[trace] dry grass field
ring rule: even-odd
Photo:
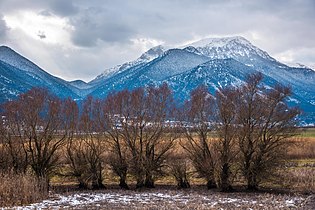
[[[52,186],[48,198],[42,201],[42,197],[35,187],[34,181],[28,177],[13,178],[17,181],[11,189],[16,189],[13,191],[3,185],[0,190],[1,198],[0,206],[11,206],[7,209],[58,209],[62,208],[77,209],[184,209],[315,209],[315,196],[313,196],[315,189],[315,129],[307,129],[300,135],[291,139],[292,143],[288,152],[288,160],[284,169],[279,176],[279,180],[265,184],[260,192],[246,192],[240,187],[235,187],[235,191],[231,193],[222,193],[217,190],[207,190],[203,179],[199,178],[190,171],[190,182],[192,186],[190,189],[182,190],[177,189],[175,179],[170,175],[165,176],[156,181],[156,188],[136,190],[134,186],[135,184],[133,177],[128,176],[128,182],[131,186],[131,190],[120,190],[118,186],[118,179],[107,167],[105,174],[105,178],[104,183],[108,189],[93,191],[82,191],[75,187],[77,183],[75,179],[68,177],[56,176],[52,178],[51,183]],[[3,200],[4,197],[8,197],[8,192],[13,200]],[[15,201],[14,198],[19,196],[24,198],[20,201]],[[5,179],[4,175],[1,179],[1,183],[5,183]],[[29,205],[25,203],[34,203]]]
[[[8,206],[21,205],[29,203],[37,202],[47,197],[48,193],[45,182],[44,180],[39,180],[35,177],[29,174],[23,175],[11,173],[7,173],[5,174],[0,174],[0,181],[1,185],[0,190],[0,206]]]
[[[299,191],[307,193],[315,193],[315,128],[310,128],[304,130],[300,135],[292,139],[292,144],[288,153],[288,158],[286,174],[284,174],[284,179],[288,187],[295,191]]]

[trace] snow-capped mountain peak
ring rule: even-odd
[[[198,41],[191,43],[183,47],[192,46],[196,48],[201,47],[210,47],[208,48],[217,47],[222,47],[226,45],[230,42],[236,42],[244,44],[250,44],[250,42],[244,38],[240,36],[233,36],[233,37],[215,38],[208,38],[202,39]]]
[[[240,36],[232,36],[234,37],[214,38],[208,38],[177,48],[173,49],[183,49],[188,52],[193,53],[197,55],[207,57],[210,59],[225,59],[232,58],[240,62],[246,61],[246,64],[252,66],[256,61],[254,60],[260,59],[272,61],[276,61],[271,57],[269,56],[267,52],[261,50],[253,45],[246,39]],[[113,67],[105,70],[102,74],[98,75],[95,79],[89,82],[91,84],[98,84],[115,75],[128,69],[140,65],[145,64],[169,52],[161,45],[159,45],[150,49],[144,53],[136,60],[119,65]]]
[[[207,38],[184,46],[182,48],[193,47],[199,52],[204,55],[213,59],[222,59],[231,58],[239,60],[245,57],[248,58],[253,56],[257,56],[261,57],[265,59],[274,61],[274,59],[268,55],[268,53],[251,44],[248,40],[240,36],[232,36],[234,37],[214,38]]]
[[[157,45],[159,46],[156,46],[150,49],[141,55],[137,60],[145,60],[150,61],[160,56],[165,52],[165,48],[161,45]]]

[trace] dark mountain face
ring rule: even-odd
[[[291,86],[294,94],[290,99],[289,104],[296,106],[300,106],[304,113],[302,117],[305,123],[315,123],[315,71],[308,68],[302,68],[290,67],[277,61],[266,52],[254,46],[248,41],[241,37],[227,37],[229,38],[211,39],[205,39],[180,48],[166,50],[161,46],[154,47],[146,52],[134,61],[128,62],[109,69],[87,84],[82,81],[77,81],[67,82],[63,80],[52,76],[28,60],[7,47],[0,47],[0,71],[1,75],[0,80],[1,101],[7,100],[16,97],[19,93],[24,92],[32,87],[37,86],[45,87],[58,96],[63,98],[68,96],[77,99],[83,98],[89,94],[99,98],[105,97],[108,93],[125,89],[131,89],[151,85],[157,85],[167,82],[174,91],[175,98],[180,102],[188,98],[190,91],[202,84],[207,85],[213,94],[217,89],[232,85],[236,86],[243,83],[248,74],[256,72],[260,72],[264,74],[265,78],[263,82],[267,87],[272,87],[275,83]]]

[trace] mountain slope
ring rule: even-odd
[[[90,94],[96,97],[102,97],[106,96],[109,92],[114,91],[125,89],[131,89],[147,85],[156,85],[163,81],[169,77],[177,74],[182,73],[198,65],[210,60],[209,58],[179,49],[173,49],[167,51],[161,56],[155,59],[150,62],[141,64],[134,66],[116,74],[109,78],[100,86],[98,86],[96,90]]]
[[[180,102],[188,97],[191,90],[201,84],[206,84],[212,92],[219,87],[224,87],[230,85],[236,85],[244,82],[245,77],[248,73],[261,72],[266,76],[264,81],[267,86],[271,86],[277,82],[284,85],[291,86],[295,95],[289,100],[292,105],[299,105],[304,111],[304,118],[306,122],[315,122],[315,71],[307,68],[302,68],[290,67],[277,61],[266,52],[256,47],[242,37],[229,37],[223,38],[206,39],[187,45],[178,49],[171,49],[165,52],[160,56],[153,60],[144,64],[123,69],[106,80],[102,85],[97,87],[91,94],[97,97],[104,97],[110,92],[125,89],[132,89],[138,87],[149,85],[157,85],[167,81],[174,90],[175,95]]]
[[[20,70],[1,61],[0,62],[0,92],[1,90],[0,98],[0,102],[6,101],[14,98],[21,93],[25,92],[30,89],[34,84],[34,86],[38,86],[40,85],[33,77],[29,77],[29,75],[23,71]],[[27,80],[29,82],[24,82]]]
[[[235,86],[244,82],[245,78],[249,73],[260,72],[265,75],[264,83],[267,87],[272,86],[276,83],[291,86],[294,94],[289,100],[290,105],[299,105],[305,114],[301,117],[307,125],[307,123],[315,123],[315,71],[304,66],[292,67],[281,63],[273,58],[266,52],[258,48],[242,37],[228,37],[224,38],[216,38],[206,39],[178,48],[170,49],[166,51],[162,46],[152,48],[143,54],[136,60],[122,64],[107,70],[88,83],[79,80],[70,82],[65,81],[49,74],[30,61],[15,52],[7,47],[0,47],[0,90],[1,94],[0,99],[2,101],[11,99],[20,93],[24,92],[32,87],[38,86],[47,88],[61,98],[70,97],[77,99],[82,99],[90,94],[98,98],[105,98],[110,92],[152,85],[159,85],[166,81],[174,91],[174,95],[179,103],[188,98],[190,91],[202,84],[206,84],[212,93],[219,88],[231,85]]]
[[[310,85],[315,83],[315,76],[314,71],[308,68],[304,68],[290,67],[286,65],[279,62],[273,58],[266,52],[258,48],[250,43],[249,41],[242,37],[238,37],[215,38],[206,39],[187,45],[185,49],[189,49],[190,51],[194,51],[200,55],[203,55],[212,59],[221,59],[232,58],[248,66],[252,66],[257,70],[265,74],[278,80],[283,84],[289,85],[292,83],[301,85],[306,83]],[[313,86],[310,90],[314,90]]]
[[[89,82],[89,84],[93,85],[97,85],[103,82],[110,77],[113,76],[118,73],[130,68],[147,63],[162,55],[165,51],[164,47],[161,45],[159,45],[150,49],[144,53],[137,59],[134,61],[127,62],[121,65],[118,65],[114,67],[107,69],[101,74],[96,77],[96,78]]]
[[[232,85],[233,86],[237,86],[243,83],[247,75],[253,73],[258,73],[254,69],[243,64],[233,59],[230,58],[226,59],[217,59],[211,60],[195,67],[190,70],[180,74],[170,77],[166,80],[174,91],[175,97],[181,100],[188,98],[191,91],[196,88],[201,84],[205,85],[209,87],[210,92],[214,94],[217,89]]]
[[[5,91],[6,90],[10,90],[10,94],[2,97],[6,99],[11,99],[15,97],[19,94],[28,90],[32,87],[42,87],[46,88],[53,93],[59,97],[64,98],[71,97],[76,99],[80,97],[74,92],[75,87],[63,80],[57,77],[52,76],[30,61],[24,57],[20,55],[11,49],[5,46],[0,46],[1,75],[3,76],[1,86],[0,88]]]

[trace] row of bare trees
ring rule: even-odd
[[[237,174],[241,173],[246,182],[247,189],[252,190],[257,189],[260,183],[274,176],[284,162],[289,143],[288,138],[297,134],[297,116],[300,112],[298,108],[293,108],[288,106],[286,101],[291,94],[290,88],[277,85],[271,89],[266,89],[262,84],[263,78],[261,74],[254,74],[248,76],[246,83],[237,88],[233,87],[222,89],[217,91],[214,97],[210,95],[206,87],[199,87],[191,93],[191,100],[187,102],[185,111],[188,122],[194,122],[194,126],[184,128],[187,140],[182,144],[183,148],[188,152],[196,170],[200,175],[206,179],[208,188],[217,187],[224,191],[229,191],[232,187],[233,180]],[[211,131],[214,135],[208,135]]]
[[[236,176],[240,174],[245,180],[248,189],[257,189],[260,183],[272,174],[283,160],[288,143],[287,139],[296,133],[296,117],[299,113],[298,109],[288,107],[286,101],[291,93],[290,89],[279,85],[271,89],[264,89],[261,74],[249,75],[246,83],[237,88],[227,88],[218,90],[215,95],[211,95],[206,86],[201,86],[191,92],[191,96],[182,107],[175,106],[172,92],[166,84],[157,87],[139,88],[132,91],[126,90],[110,94],[103,100],[87,97],[79,108],[78,104],[70,99],[62,101],[41,89],[33,89],[22,95],[16,100],[5,103],[2,107],[0,130],[1,134],[0,157],[0,166],[2,170],[14,170],[17,174],[32,170],[37,177],[48,179],[54,174],[75,177],[81,187],[104,188],[104,172],[109,168],[119,179],[120,187],[129,189],[127,178],[130,174],[136,182],[136,187],[154,187],[156,178],[169,173],[175,177],[179,187],[186,188],[190,186],[188,170],[191,170],[190,163],[198,174],[206,180],[208,188],[217,187],[224,191],[231,190]]]

